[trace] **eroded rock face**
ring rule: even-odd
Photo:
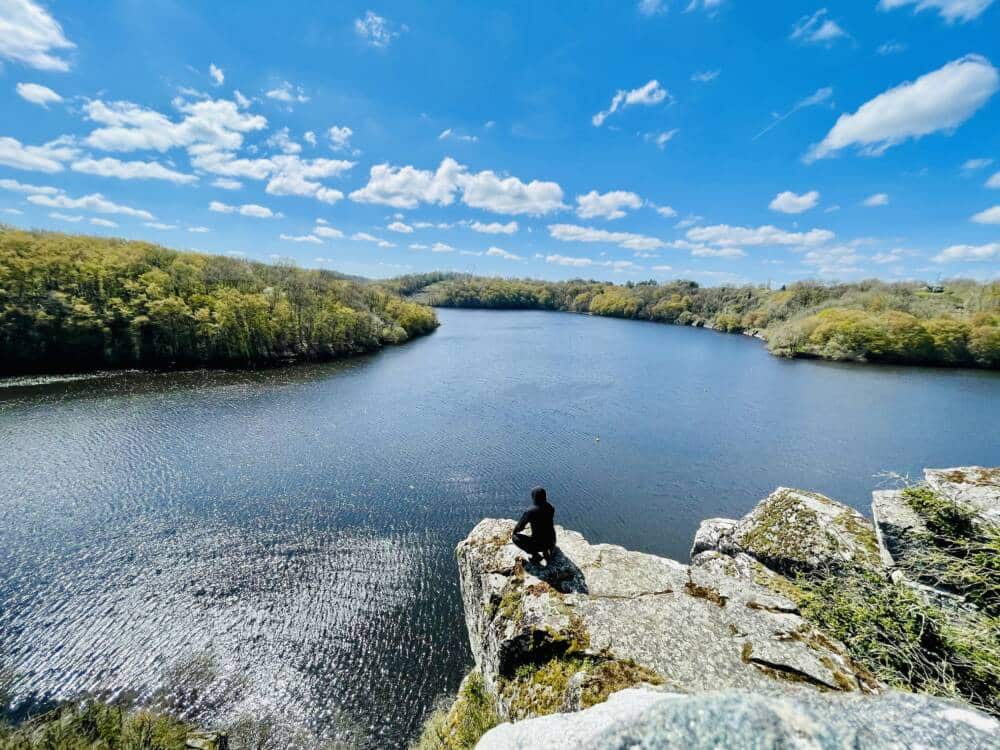
[[[778,488],[740,520],[714,519],[703,522],[696,535],[691,556],[712,549],[732,556],[744,552],[777,572],[791,574],[847,565],[875,569],[881,566],[878,546],[872,524],[856,511],[821,494],[788,488]]]
[[[944,469],[924,469],[925,480],[932,490],[950,499],[954,502],[972,509],[982,520],[1000,526],[1000,467],[990,468],[975,466]]]
[[[590,544],[577,532],[558,529],[559,552],[548,566],[535,566],[509,541],[514,521],[489,519],[482,521],[457,548],[462,594],[472,650],[487,687],[497,699],[502,719],[544,713],[541,707],[571,703],[575,670],[612,673],[605,688],[621,689],[640,681],[661,683],[673,691],[692,692],[737,688],[763,693],[791,694],[808,690],[871,691],[878,687],[850,662],[842,645],[828,640],[798,615],[793,601],[736,570],[734,560],[689,565],[607,544]],[[555,658],[566,662],[566,671],[537,669]]]
[[[892,692],[879,697],[807,693],[790,696],[751,695],[743,692],[717,692],[694,695],[681,695],[634,688],[616,694],[606,702],[575,714],[559,714],[499,726],[487,732],[477,746],[478,750],[630,750],[634,748],[684,748],[688,750],[800,748],[838,750],[845,748],[947,748],[951,750],[979,750],[997,746],[1000,722],[964,705],[920,695]]]

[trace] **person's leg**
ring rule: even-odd
[[[539,562],[541,559],[537,543],[529,536],[520,533],[512,534],[512,542],[518,547],[530,555],[533,562]]]

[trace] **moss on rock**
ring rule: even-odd
[[[474,747],[485,732],[500,723],[493,699],[487,690],[481,675],[477,670],[473,670],[463,681],[455,701],[449,706],[442,707],[434,711],[426,721],[420,736],[412,746],[412,750],[468,750]]]

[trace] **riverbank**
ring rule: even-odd
[[[387,282],[399,293],[435,306],[483,309],[537,309],[580,313],[713,329],[728,333],[744,333],[765,341],[770,352],[779,356],[946,367],[1000,368],[1000,282],[950,281],[943,286],[928,286],[914,282],[888,283],[872,280],[849,284],[796,283],[776,289],[762,286],[724,287],[701,287],[690,281],[628,283],[624,285],[582,280],[551,282],[528,279],[503,279],[439,273],[404,277]]]
[[[776,743],[806,734],[823,746],[885,743],[975,749],[999,731],[1000,689],[1000,564],[996,554],[1000,547],[1000,469],[964,468],[926,471],[922,485],[875,495],[876,525],[848,507],[816,493],[779,488],[742,519],[707,519],[695,535],[689,565],[611,545],[590,543],[574,531],[559,531],[559,553],[545,565],[535,565],[509,543],[512,521],[486,519],[456,549],[469,638],[476,663],[453,706],[431,717],[417,746],[421,750],[470,748],[485,731],[481,748],[557,747],[572,735],[584,747],[618,748],[612,738],[625,735],[657,745],[669,737],[689,748],[717,747],[721,736],[736,744],[771,735]],[[919,519],[926,529],[901,528],[898,519],[907,514]],[[536,718],[565,713],[558,721]],[[611,697],[615,710],[599,707]]]

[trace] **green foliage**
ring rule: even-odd
[[[475,669],[465,680],[454,703],[449,707],[441,707],[434,711],[426,722],[419,738],[413,745],[413,750],[468,750],[474,747],[485,732],[500,723],[492,698],[487,691],[482,676]]]
[[[962,280],[949,281],[945,293],[929,294],[921,283],[889,283],[872,280],[849,284],[823,285],[805,281],[775,290],[759,286],[727,287],[701,287],[689,281],[627,283],[623,285],[580,279],[562,282],[478,277],[453,274],[402,277],[390,283],[402,294],[413,294],[427,303],[451,307],[559,310],[684,325],[705,326],[732,333],[751,332],[762,334],[772,352],[782,356],[811,356],[829,359],[1000,368],[1000,282],[980,283]]]
[[[328,271],[297,269],[286,264],[272,266],[231,258],[173,251],[147,243],[0,228],[0,370],[6,374],[99,368],[222,365],[248,366],[292,359],[323,359],[363,352],[429,332],[438,325],[433,310],[395,296],[390,289],[351,280]]]
[[[189,729],[185,725],[168,716],[147,711],[132,711],[96,702],[89,702],[82,705],[68,705],[25,722],[15,729],[0,732],[0,750],[184,750]]]

